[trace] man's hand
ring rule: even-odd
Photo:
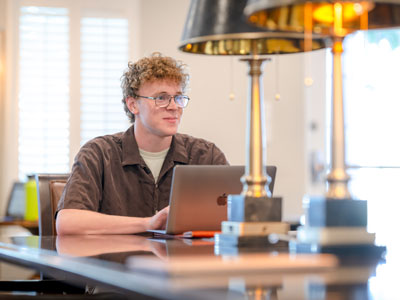
[[[149,222],[149,228],[150,230],[154,230],[165,229],[166,225],[166,223],[169,211],[169,206],[167,206],[152,217],[151,218]]]

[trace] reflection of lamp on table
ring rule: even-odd
[[[268,233],[287,233],[289,225],[281,222],[282,212],[282,198],[272,198],[268,185],[268,177],[265,170],[266,162],[266,141],[263,100],[261,84],[262,64],[266,59],[259,56],[269,54],[295,53],[304,51],[304,39],[302,34],[265,31],[249,25],[243,19],[243,10],[247,1],[209,0],[192,0],[187,19],[181,43],[180,50],[190,53],[216,55],[235,55],[248,56],[242,60],[247,62],[249,66],[250,90],[247,115],[246,154],[245,174],[242,178],[243,188],[241,195],[228,195],[228,221],[222,223],[222,234],[216,235],[216,243],[239,246],[262,246],[268,244]],[[314,39],[309,50],[325,48],[324,40]]]
[[[282,278],[279,283],[275,284],[270,283],[266,284],[261,282],[257,284],[251,284],[246,282],[246,278],[242,277],[234,277],[229,279],[229,290],[233,295],[237,295],[237,298],[242,297],[249,300],[263,299],[278,300],[278,290],[282,289]]]
[[[309,199],[306,215],[307,219],[306,226],[298,230],[298,247],[304,246],[308,249],[313,249],[317,246],[328,247],[332,250],[350,250],[352,245],[356,251],[366,250],[380,255],[384,247],[374,247],[375,235],[366,231],[367,221],[367,201],[352,199],[348,187],[349,176],[346,171],[345,165],[344,124],[341,59],[343,50],[342,43],[345,36],[354,31],[361,29],[387,28],[400,25],[400,1],[391,0],[361,1],[312,1],[290,0],[285,2],[274,0],[249,0],[245,12],[250,22],[270,30],[277,30],[289,32],[315,33],[332,37],[333,69],[332,132],[331,137],[331,168],[327,177],[328,189],[324,198],[315,198]]]
[[[320,272],[316,277],[315,274],[304,276],[304,284],[305,290],[304,299],[316,299],[315,295],[324,295],[321,299],[371,299],[371,290],[369,284],[370,278],[375,276],[376,272],[376,265],[355,265],[350,262],[348,264],[331,270],[327,272]]]

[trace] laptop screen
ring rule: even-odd
[[[220,229],[221,222],[227,219],[227,199],[228,195],[240,194],[243,187],[241,180],[246,168],[242,166],[212,165],[177,165],[174,170],[173,179],[171,187],[170,206],[166,229],[166,234],[177,234],[195,230],[212,231]],[[273,191],[276,174],[276,166],[268,166],[266,170],[271,179],[269,186],[271,193]]]
[[[14,219],[22,219],[24,218],[25,210],[25,192],[24,183],[22,182],[14,182],[14,183],[9,196],[6,214],[7,217],[11,217]]]

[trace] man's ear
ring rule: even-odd
[[[126,103],[127,106],[130,111],[134,114],[136,114],[138,112],[137,105],[137,99],[136,99],[133,97],[130,96],[125,99]]]

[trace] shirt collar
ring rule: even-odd
[[[142,160],[140,155],[138,146],[135,138],[134,131],[134,125],[132,125],[128,130],[124,132],[121,139],[122,145],[122,164],[123,166],[141,164]]]
[[[184,147],[184,142],[182,136],[179,134],[175,134],[172,139],[170,150],[170,153],[172,153],[172,161],[184,164],[188,164],[189,160],[188,153],[185,146]]]
[[[134,124],[128,130],[124,132],[121,139],[122,147],[122,166],[130,165],[143,164],[143,160],[140,155],[138,146],[135,138],[134,131]],[[179,133],[173,136],[171,144],[169,153],[167,155],[166,159],[171,158],[175,162],[186,164],[189,162],[189,159],[187,151],[184,145],[183,137]]]

